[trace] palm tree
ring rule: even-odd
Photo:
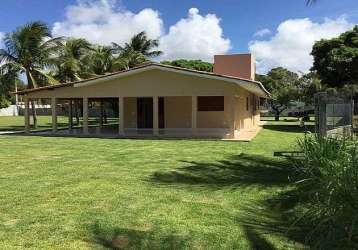
[[[38,22],[31,22],[21,27],[17,28],[14,32],[6,34],[4,41],[5,49],[0,49],[0,61],[3,65],[1,66],[10,66],[16,69],[18,73],[25,73],[27,80],[27,89],[35,88],[41,85],[58,83],[51,75],[46,72],[46,69],[51,66],[51,62],[50,58],[56,53],[61,46],[61,42],[62,38],[51,38],[50,28],[45,23],[37,21]],[[35,105],[34,101],[31,101],[34,127],[37,127],[37,121]]]
[[[121,53],[130,53],[134,51],[138,52],[145,56],[149,58],[158,56],[162,54],[162,51],[157,50],[153,50],[153,49],[158,47],[159,45],[159,41],[157,40],[148,39],[148,38],[145,32],[143,31],[132,37],[129,43],[125,43],[124,47],[120,46],[119,45],[114,43],[114,45],[118,50]]]
[[[149,60],[141,53],[137,51],[131,50],[130,50],[122,53],[117,57],[113,60],[113,69],[118,71],[119,70],[127,70],[131,68],[135,67]]]
[[[85,60],[89,63],[86,64],[89,65],[87,70],[92,73],[96,75],[102,75],[104,74],[112,71],[113,62],[115,50],[113,47],[109,46],[97,46],[93,51]]]
[[[85,65],[84,61],[86,57],[91,53],[92,47],[88,41],[84,39],[80,39],[70,38],[64,42],[63,46],[59,52],[54,59],[54,63],[56,68],[55,74],[55,78],[62,82],[69,82],[79,80],[86,78]]]
[[[319,0],[306,0],[306,5],[311,5],[317,2]]]

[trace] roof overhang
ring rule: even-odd
[[[223,75],[219,75],[214,73],[200,71],[182,68],[166,65],[155,63],[151,63],[124,71],[113,73],[107,75],[101,76],[94,78],[71,83],[62,84],[33,89],[17,92],[17,94],[25,94],[31,92],[45,90],[51,90],[56,88],[65,87],[70,87],[70,86],[78,88],[81,87],[89,86],[109,81],[126,77],[140,73],[152,70],[158,70],[168,72],[173,72],[179,74],[199,77],[209,79],[223,81],[228,83],[235,84],[245,89],[250,92],[262,97],[266,98],[270,97],[270,94],[264,87],[260,82],[246,79]]]

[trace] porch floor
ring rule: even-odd
[[[235,138],[229,139],[223,139],[218,137],[212,136],[199,136],[195,137],[191,136],[190,131],[180,131],[176,133],[167,133],[163,131],[159,130],[159,136],[154,136],[151,129],[125,129],[125,135],[118,135],[118,125],[109,125],[101,127],[97,126],[93,126],[88,128],[88,134],[84,134],[83,129],[79,127],[71,129],[60,129],[55,133],[52,132],[52,130],[36,131],[31,132],[31,135],[53,136],[86,137],[91,137],[98,138],[96,137],[107,138],[157,138],[170,139],[181,138],[179,139],[188,138],[188,139],[197,138],[230,141],[239,141],[248,142],[252,140],[259,132],[262,128],[262,126],[257,127],[252,129],[239,131],[236,133]]]

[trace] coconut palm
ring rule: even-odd
[[[117,71],[120,70],[127,70],[131,68],[135,67],[149,60],[141,53],[137,51],[131,50],[129,50],[118,55],[113,61],[113,69]]]
[[[311,5],[317,2],[319,0],[306,0],[306,4],[309,5]]]
[[[153,57],[158,56],[162,54],[162,51],[156,50],[152,50],[159,46],[159,41],[157,40],[153,40],[148,38],[145,32],[143,31],[132,37],[129,43],[125,43],[124,47],[117,45],[119,44],[114,44],[115,48],[116,46],[120,53],[130,53],[134,51],[139,52],[145,56],[150,58]]]
[[[86,59],[88,67],[87,71],[92,73],[96,75],[102,75],[104,74],[112,71],[113,62],[115,50],[113,47],[109,46],[97,46],[93,51]]]
[[[26,75],[28,88],[35,88],[41,85],[58,83],[58,82],[45,71],[51,66],[51,62],[50,58],[56,53],[61,46],[61,38],[51,38],[50,28],[45,23],[37,21],[38,22],[31,22],[16,29],[14,32],[6,34],[4,41],[5,49],[0,49],[0,62],[3,66],[7,66],[11,65],[19,73],[23,73]],[[36,110],[34,101],[32,101],[32,113],[35,128],[37,125]]]
[[[92,47],[88,41],[84,39],[80,39],[70,38],[65,41],[61,49],[54,59],[55,69],[56,67],[55,75],[56,79],[57,79],[61,82],[69,82],[77,80],[80,80],[85,77],[84,61],[86,57],[91,53]]]

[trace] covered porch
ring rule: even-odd
[[[50,100],[51,105],[52,129],[41,131],[31,131],[30,118],[31,113],[30,108],[30,102],[36,99],[25,98],[25,132],[29,134],[61,136],[94,137],[125,138],[143,138],[147,137],[168,138],[201,138],[230,139],[235,138],[238,132],[236,124],[237,104],[237,97],[233,96],[144,96],[138,97],[128,96],[120,96],[116,97],[92,97],[60,98],[52,97]],[[68,116],[68,127],[58,127],[58,113]]]

